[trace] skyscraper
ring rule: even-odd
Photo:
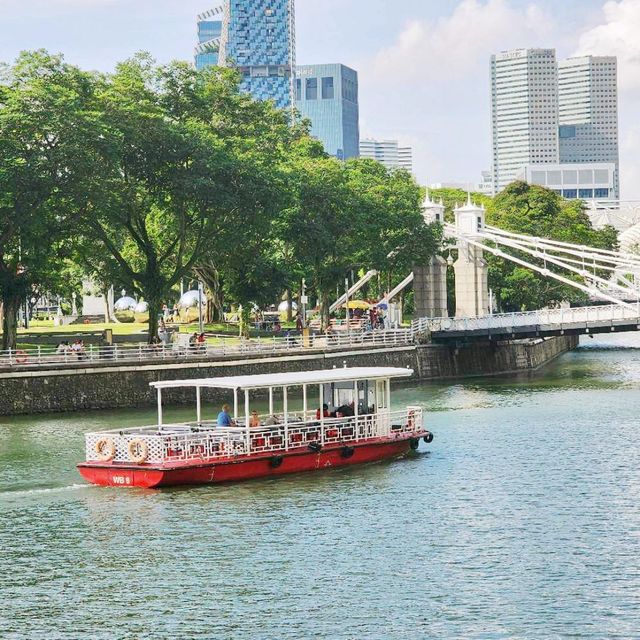
[[[360,141],[360,157],[373,159],[377,160],[389,169],[394,169],[403,168],[410,172],[413,172],[412,157],[412,151],[411,147],[400,147],[398,141],[394,140],[385,140],[365,139]]]
[[[295,104],[302,117],[310,118],[312,125],[312,135],[319,139],[324,145],[326,152],[343,160],[359,156],[359,116],[358,93],[358,75],[356,71],[340,64],[298,66],[296,70],[295,89]]]
[[[555,49],[520,49],[501,53],[491,57],[493,166],[493,190],[498,192],[515,179],[518,172],[525,164],[557,163],[559,159],[558,132],[558,82]]]
[[[195,51],[195,65],[197,69],[201,69],[205,67],[218,64],[220,38],[222,31],[222,8],[215,8],[198,15],[197,19],[198,41]]]
[[[558,66],[559,102],[559,145],[560,163],[614,163],[616,168],[612,197],[619,198],[619,175],[618,110],[617,79],[617,59],[613,57],[602,57],[584,56],[561,61]]]
[[[241,90],[251,93],[257,100],[273,100],[278,108],[290,108],[293,102],[293,75],[295,67],[295,15],[294,0],[224,0],[222,33],[220,39],[219,65],[236,67],[242,75]]]

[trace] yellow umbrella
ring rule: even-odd
[[[358,309],[367,310],[370,308],[371,304],[365,301],[361,300],[349,300],[346,306],[350,309]]]

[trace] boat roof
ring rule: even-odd
[[[150,386],[159,389],[187,387],[203,387],[233,389],[252,389],[273,387],[300,386],[304,384],[318,384],[347,381],[410,377],[413,373],[413,369],[409,369],[386,367],[347,367],[324,370],[279,373],[212,378],[181,380],[172,380],[151,382]]]

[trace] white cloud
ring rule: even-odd
[[[488,57],[491,53],[515,47],[544,46],[550,44],[554,27],[553,21],[534,3],[523,9],[517,9],[507,0],[461,0],[451,15],[432,21],[413,20],[408,23],[394,45],[379,52],[374,61],[374,73],[380,77],[392,77],[400,81],[421,76],[424,81],[464,75],[477,68],[483,68],[486,72]]]
[[[610,0],[604,4],[602,11],[604,22],[584,32],[580,37],[574,55],[614,55],[618,57],[619,69],[619,82],[621,90],[629,90],[640,89],[640,0]]]
[[[490,71],[489,62],[491,54],[510,48],[554,46],[556,29],[553,19],[534,2],[518,7],[510,0],[460,0],[450,14],[434,19],[418,19],[407,22],[392,44],[358,65],[360,71],[362,134],[377,137],[397,138],[409,142],[414,150],[414,168],[420,180],[434,182],[449,181],[474,183],[480,180],[480,171],[489,166],[491,157],[489,108],[490,104]]]

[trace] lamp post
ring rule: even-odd
[[[308,300],[306,294],[306,282],[303,277],[301,285],[301,297],[300,297],[302,317],[302,328],[305,329],[306,327],[306,305]]]
[[[345,304],[346,320],[346,324],[347,332],[351,331],[350,330],[349,307],[349,282],[348,278],[345,278]]]

